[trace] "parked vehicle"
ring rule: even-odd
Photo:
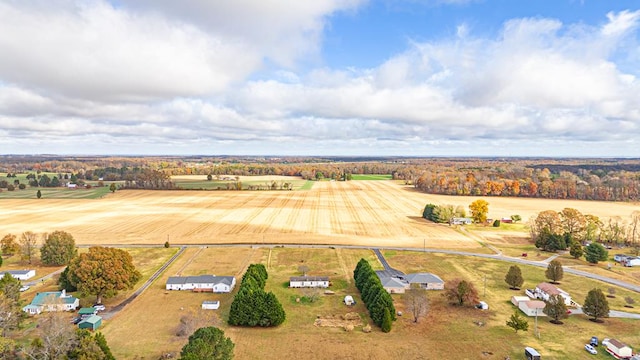
[[[20,287],[19,291],[22,292],[26,291],[31,287],[27,285],[24,285]]]
[[[93,307],[98,311],[103,311],[107,308],[102,304],[94,304]]]
[[[592,338],[591,336],[590,342],[589,344],[595,347],[597,347],[599,343],[598,337],[594,336]]]
[[[584,347],[586,351],[593,355],[595,355],[597,354],[597,350],[591,345],[590,344],[586,344]]]

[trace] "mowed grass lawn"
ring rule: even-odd
[[[181,316],[190,312],[197,312],[203,300],[219,299],[222,307],[216,311],[219,320],[211,322],[222,328],[236,345],[235,352],[237,359],[274,359],[297,358],[324,359],[487,359],[522,358],[523,346],[534,346],[547,359],[593,359],[583,348],[591,336],[616,338],[633,346],[640,343],[639,321],[608,318],[601,325],[592,322],[582,315],[572,315],[561,325],[552,325],[543,316],[538,319],[539,338],[534,335],[534,318],[529,318],[529,331],[516,333],[504,324],[515,308],[509,301],[512,295],[522,295],[524,291],[510,291],[503,279],[511,263],[477,258],[415,252],[393,251],[384,252],[390,265],[405,272],[434,272],[446,281],[462,278],[472,281],[478,290],[481,298],[489,303],[490,309],[486,311],[449,305],[439,291],[429,292],[430,306],[429,314],[417,324],[413,322],[404,304],[402,295],[393,295],[396,307],[406,314],[395,321],[392,333],[385,334],[374,326],[372,333],[366,334],[360,326],[349,332],[341,328],[318,327],[313,324],[317,317],[340,316],[352,311],[359,313],[366,324],[371,322],[353,282],[353,270],[360,258],[367,258],[375,269],[382,268],[370,250],[334,249],[314,249],[282,247],[272,248],[189,248],[155,284],[104,326],[103,330],[117,358],[133,358],[156,359],[163,353],[178,353],[188,339],[174,335]],[[180,273],[184,275],[212,273],[218,275],[236,274],[238,280],[248,264],[254,262],[266,264],[269,274],[266,290],[273,291],[280,300],[287,314],[287,319],[283,325],[270,329],[229,327],[226,322],[233,294],[212,294],[164,291],[164,285],[168,276]],[[315,303],[304,302],[305,290],[287,288],[289,276],[300,275],[299,266],[307,266],[309,275],[329,276],[336,295],[321,295]],[[609,285],[567,274],[559,286],[568,292],[581,304],[591,288],[599,287],[606,291]],[[525,281],[524,287],[532,287],[545,280],[544,268],[521,266]],[[638,311],[623,307],[625,295],[640,301],[639,295],[617,288],[615,299],[610,299],[612,309]],[[354,295],[359,304],[348,308],[341,302],[346,294]],[[594,358],[605,358],[610,355],[599,355]]]
[[[390,180],[392,179],[392,175],[388,174],[352,174],[352,180]]]

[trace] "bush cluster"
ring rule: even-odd
[[[378,276],[365,259],[361,259],[358,263],[354,271],[354,277],[356,286],[361,293],[361,297],[369,312],[372,320],[377,326],[381,327],[384,332],[390,332],[392,321],[396,319],[396,311],[391,296],[383,287]]]
[[[454,208],[454,205],[443,205],[427,204],[423,212],[422,217],[433,222],[438,223],[449,223],[453,217],[466,217],[466,212],[464,208],[460,206]]]
[[[243,276],[238,292],[235,296],[231,306],[228,323],[231,325],[242,326],[257,326],[266,327],[277,326],[284,322],[286,317],[283,307],[272,292],[266,293],[264,289],[268,275],[265,267],[261,264],[251,264]]]

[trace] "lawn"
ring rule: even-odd
[[[635,330],[639,322],[619,319],[608,319],[602,324],[594,324],[581,315],[573,315],[562,325],[551,325],[546,318],[538,318],[539,338],[534,335],[534,319],[529,319],[529,331],[516,333],[504,324],[514,310],[509,298],[524,292],[509,290],[503,279],[511,263],[478,258],[393,250],[384,252],[391,266],[406,272],[433,272],[447,281],[457,278],[464,278],[474,283],[482,299],[490,304],[490,310],[482,311],[469,307],[462,308],[449,305],[442,296],[442,292],[429,292],[430,306],[429,314],[416,325],[407,315],[398,318],[391,333],[386,334],[375,328],[367,335],[359,325],[351,332],[338,327],[318,327],[313,324],[318,317],[338,318],[348,312],[357,312],[365,324],[371,322],[352,280],[353,269],[359,259],[365,257],[377,270],[381,267],[372,251],[345,249],[314,249],[289,247],[267,248],[189,248],[153,286],[104,326],[103,330],[117,358],[131,358],[135,355],[145,359],[156,359],[163,353],[177,353],[186,341],[184,337],[175,336],[181,315],[197,312],[203,300],[221,299],[221,307],[212,323],[222,328],[236,345],[235,354],[238,359],[272,359],[295,358],[332,359],[385,359],[391,357],[417,360],[427,354],[429,359],[451,359],[451,349],[456,349],[456,357],[462,359],[521,358],[524,346],[534,346],[545,358],[564,359],[592,359],[582,348],[591,336],[617,338],[632,345],[640,342],[640,335]],[[240,276],[250,262],[260,262],[267,265],[269,274],[266,290],[274,292],[281,302],[287,314],[286,322],[277,328],[261,329],[230,327],[225,323],[233,294],[206,294],[163,290],[167,277],[179,273],[184,275],[209,273]],[[299,275],[300,266],[309,267],[308,275],[329,276],[336,295],[319,295],[317,302],[302,301],[308,290],[287,288],[289,276]],[[603,287],[602,283],[566,274],[559,286],[581,303],[590,288]],[[545,280],[543,267],[520,266],[526,280],[524,287],[532,287]],[[622,300],[623,296],[632,296],[639,300],[638,294],[617,288],[616,299],[610,299],[612,309],[624,310]],[[341,302],[345,294],[353,295],[358,304],[348,308]],[[396,308],[408,315],[401,295],[393,295]],[[136,324],[145,324],[143,333]]]
[[[351,179],[356,181],[359,180],[390,180],[392,179],[392,175],[388,174],[352,174],[352,175]]]

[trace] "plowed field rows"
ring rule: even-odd
[[[309,191],[119,191],[99,199],[0,199],[3,215],[0,219],[0,234],[30,231],[39,233],[63,230],[72,233],[79,244],[161,244],[168,239],[174,244],[221,243],[291,243],[354,244],[358,245],[460,248],[476,248],[478,244],[448,226],[432,224],[420,218],[425,203],[461,205],[465,207],[477,198],[444,196],[424,194],[391,181],[369,181],[329,182],[317,182]],[[619,216],[625,220],[634,210],[639,210],[638,204],[506,198],[485,198],[489,203],[489,217],[499,218],[519,214],[525,220],[543,210],[560,210],[565,207],[574,207],[586,214],[593,214],[605,219],[611,216]]]

